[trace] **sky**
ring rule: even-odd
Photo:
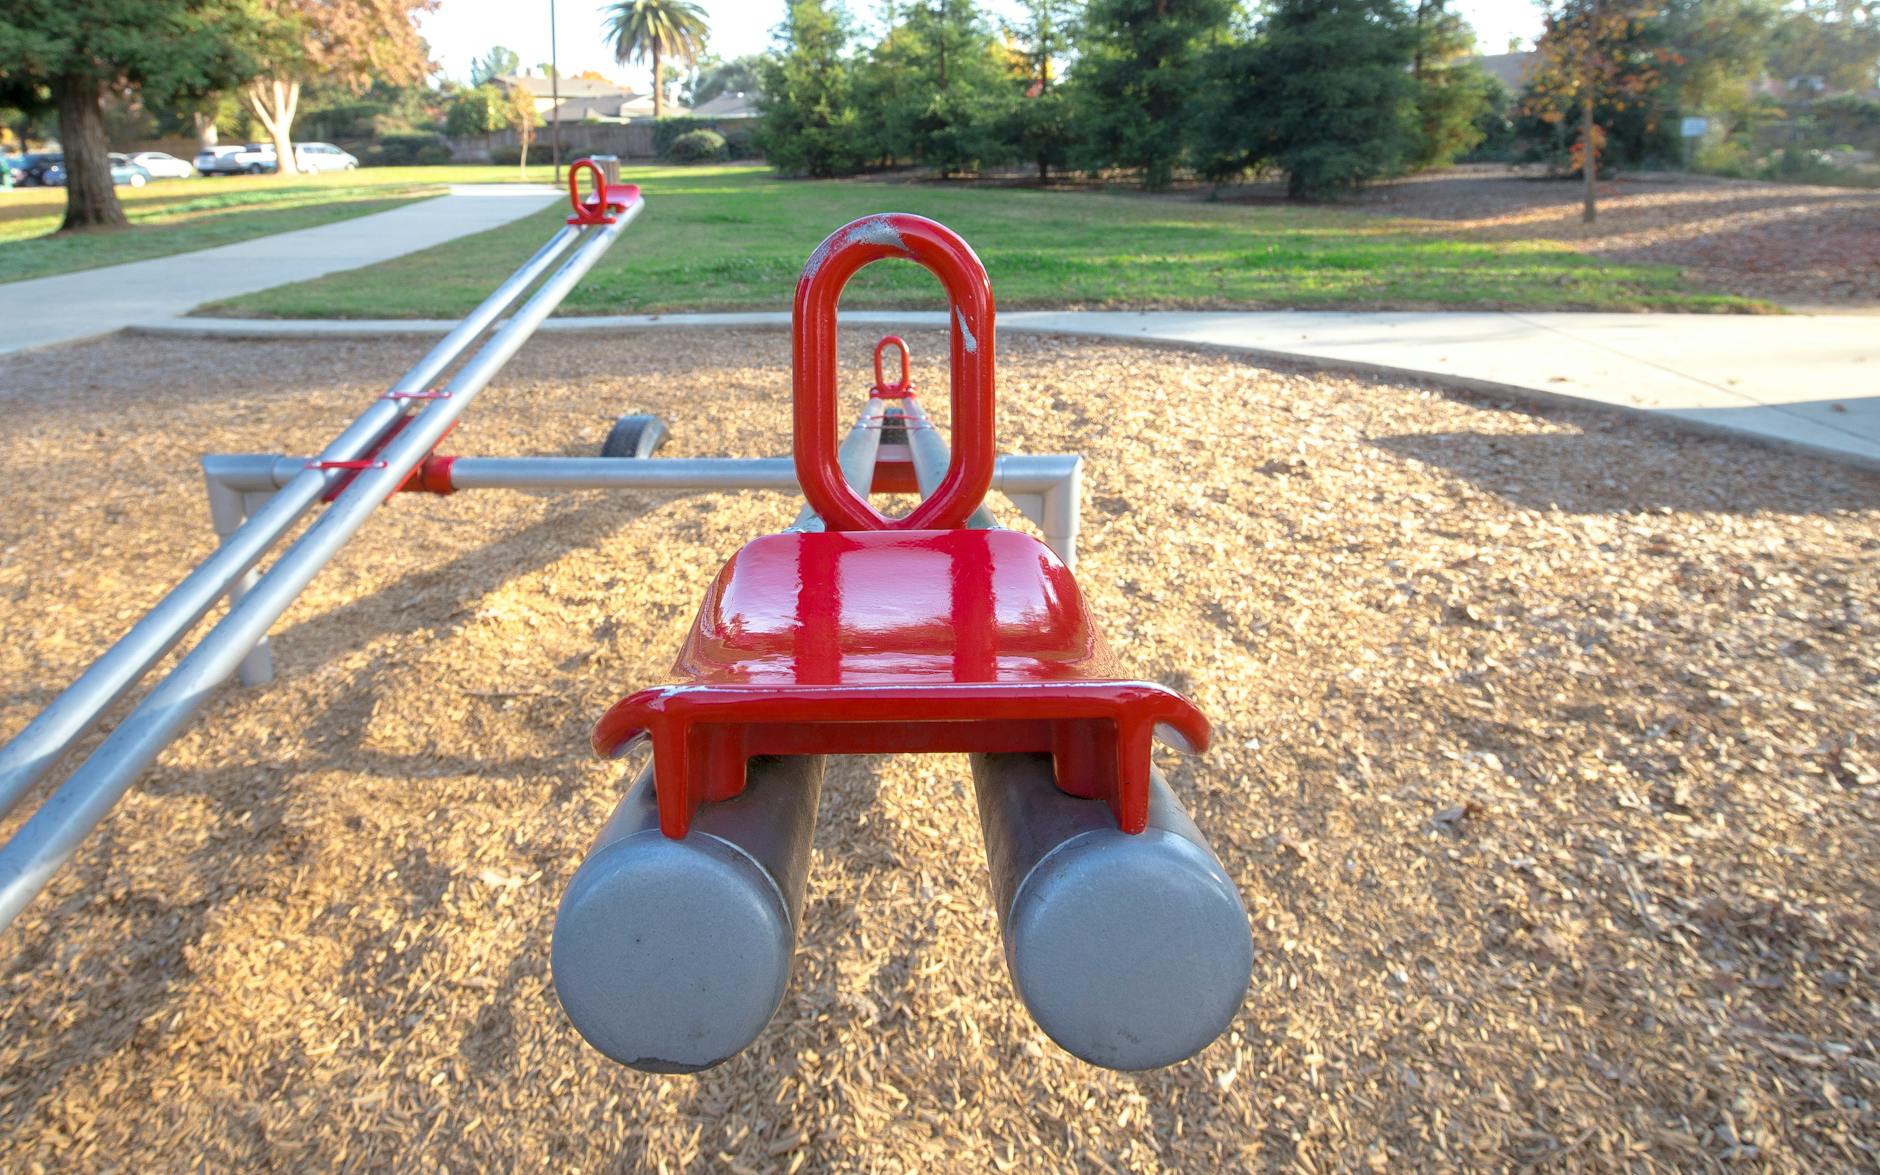
[[[525,67],[549,61],[549,0],[443,0],[437,10],[421,18],[420,27],[445,75],[466,81],[471,61],[499,43],[518,52]],[[617,66],[603,39],[601,5],[593,0],[555,0],[556,44],[564,77],[591,69],[640,90],[650,89],[650,69],[643,65]],[[700,0],[712,32],[709,50],[724,59],[759,52],[770,46],[772,29],[782,20],[785,0]],[[1521,37],[1527,46],[1539,32],[1540,20],[1535,0],[1453,0],[1450,7],[1472,23],[1483,52],[1504,52],[1511,37]],[[877,0],[849,0],[850,11],[866,24],[878,9]],[[981,0],[983,8],[995,16],[1012,14],[1019,6],[1011,0]]]

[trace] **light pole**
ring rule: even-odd
[[[562,180],[560,152],[561,144],[559,134],[559,75],[555,24],[555,0],[549,0],[551,47],[551,131],[554,172],[554,183],[558,187]]]

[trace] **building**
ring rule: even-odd
[[[758,95],[754,93],[736,92],[721,94],[693,108],[690,112],[693,117],[720,120],[733,120],[754,119],[763,116],[758,104]]]
[[[1508,53],[1478,56],[1472,59],[1475,64],[1498,81],[1511,93],[1518,94],[1524,89],[1528,74],[1532,67],[1536,54],[1531,52]]]
[[[591,101],[604,110],[611,99],[616,109],[620,102],[633,96],[632,91],[614,83],[587,78],[563,77],[558,82],[546,76],[525,73],[498,76],[494,81],[507,87],[525,89],[532,95],[537,110],[546,119],[559,98],[565,108],[575,101]],[[565,117],[562,121],[579,121]]]
[[[562,78],[557,87],[549,77],[523,74],[501,76],[495,81],[506,86],[529,90],[545,123],[556,122],[566,124],[590,122],[623,123],[635,119],[653,117],[653,102],[651,93],[640,93],[614,83],[585,78]],[[687,108],[668,100],[665,111],[668,116],[687,114]],[[561,105],[555,105],[558,90]]]

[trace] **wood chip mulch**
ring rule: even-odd
[[[1430,385],[1273,368],[1223,355],[1019,335],[1001,342],[1003,448],[1088,456],[1080,583],[1132,670],[1189,691],[1217,726],[1213,752],[1163,767],[1247,896],[1260,953],[1244,1009],[1230,1033],[1188,1064],[1136,1076],[1094,1070],[1063,1055],[1027,1020],[1006,979],[962,757],[837,760],[826,784],[795,981],[777,1020],[749,1053],[695,1079],[618,1069],[582,1045],[554,1002],[547,966],[554,904],[624,782],[586,752],[588,726],[622,692],[662,680],[710,575],[746,538],[787,524],[795,507],[778,495],[495,494],[400,498],[378,514],[276,629],[277,683],[221,692],[0,946],[0,1169],[29,1170],[260,1168],[978,1171],[1512,1168],[1872,1170],[1880,1153],[1880,479],[1814,459],[1581,410],[1527,411]],[[411,342],[227,343],[115,338],[0,370],[0,737],[16,730],[212,545],[196,458],[204,451],[311,452],[416,356]],[[778,454],[788,447],[787,335],[767,330],[536,340],[474,407],[449,448],[483,454],[594,454],[614,414],[654,410],[674,426],[669,455]],[[937,385],[941,337],[912,332],[918,375]],[[843,342],[858,396],[871,336]]]

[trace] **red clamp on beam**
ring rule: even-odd
[[[874,352],[875,384],[870,394],[871,399],[894,399],[914,396],[910,376],[910,351],[904,340],[897,336],[887,335],[879,341]],[[891,344],[899,351],[901,372],[899,381],[891,386],[885,382],[882,361],[884,352]]]
[[[609,213],[624,210],[641,197],[637,184],[610,183],[600,164],[591,159],[582,159],[571,165],[568,177],[570,200],[575,214],[566,220],[569,225],[588,226],[615,223],[617,218]],[[581,192],[579,177],[584,172],[592,175],[591,189],[585,197]]]
[[[365,456],[359,459],[342,461],[313,461],[306,464],[306,469],[335,469],[347,471],[345,476],[334,482],[321,497],[326,504],[336,500],[362,471],[387,467],[387,463],[379,454],[415,419],[416,415],[407,415],[400,418]],[[455,492],[449,474],[449,464],[455,458],[439,458],[433,453],[406,475],[391,493],[412,490],[442,494]],[[453,421],[445,431],[445,437],[454,429],[457,422]],[[432,469],[432,463],[442,461],[441,469]]]
[[[413,476],[400,486],[401,491],[448,495],[456,492],[452,477],[452,470],[457,457],[453,455],[438,455],[434,453],[421,462]]]

